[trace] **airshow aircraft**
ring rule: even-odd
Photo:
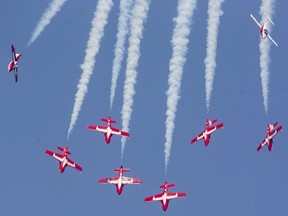
[[[251,17],[259,27],[260,29],[260,35],[262,39],[265,39],[267,36],[277,47],[278,45],[269,34],[268,30],[267,29],[267,23],[270,22],[274,25],[275,25],[271,19],[266,15],[264,14],[267,19],[264,23],[265,24],[261,25],[260,24],[252,14],[250,14]]]
[[[273,139],[276,134],[282,129],[282,125],[277,128],[276,127],[278,123],[277,121],[276,123],[272,124],[268,124],[267,129],[267,133],[265,138],[260,144],[257,148],[257,152],[258,151],[263,147],[266,145],[268,146],[268,150],[271,151],[272,151],[273,143]]]
[[[72,154],[68,151],[68,147],[63,148],[58,146],[57,148],[61,151],[62,151],[63,155],[62,155],[58,153],[53,152],[49,150],[46,150],[45,153],[53,157],[59,161],[59,169],[60,173],[62,173],[64,172],[67,165],[72,167],[80,171],[82,171],[82,167],[75,163],[70,159],[67,156]]]
[[[18,61],[20,58],[22,54],[16,53],[16,50],[14,46],[13,47],[13,43],[11,46],[12,52],[12,61],[10,61],[10,63],[8,65],[8,72],[12,72],[10,71],[14,70],[15,82],[19,81],[18,80]]]
[[[113,129],[112,124],[116,123],[116,121],[112,120],[109,115],[108,118],[109,119],[105,119],[101,118],[101,122],[102,121],[107,123],[107,126],[87,125],[89,126],[87,128],[94,131],[99,131],[103,133],[104,133],[105,140],[107,144],[109,144],[112,136],[114,135],[118,135],[125,136],[129,137],[129,133],[127,132],[122,131],[116,128],[114,128]]]
[[[145,202],[158,201],[160,201],[161,202],[163,211],[166,211],[168,207],[169,201],[172,199],[177,198],[181,198],[186,197],[186,193],[184,192],[168,192],[168,188],[175,186],[175,184],[169,184],[166,180],[164,184],[159,187],[162,188],[163,188],[163,192],[159,194],[157,194],[153,196],[148,197],[144,199]]]
[[[99,179],[99,183],[102,184],[115,184],[116,188],[116,191],[118,195],[120,195],[122,191],[125,184],[142,184],[142,180],[138,178],[134,178],[128,177],[123,176],[123,173],[126,172],[130,171],[131,170],[127,168],[123,168],[122,164],[119,170],[118,168],[114,169],[115,172],[118,172],[118,176],[116,177],[107,178],[103,178]]]
[[[224,126],[224,124],[223,123],[217,124],[219,125],[212,126],[212,124],[216,123],[217,119],[213,120],[211,120],[207,119],[206,122],[205,128],[203,132],[202,132],[196,137],[191,140],[191,144],[195,142],[200,139],[203,139],[204,141],[205,146],[209,146],[208,145],[210,141],[210,139],[211,133],[212,133],[218,129]]]

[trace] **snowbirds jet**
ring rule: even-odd
[[[8,65],[8,72],[12,72],[10,71],[14,70],[15,81],[17,84],[18,78],[18,61],[20,58],[22,54],[16,53],[16,50],[13,44],[11,45],[12,55],[12,61],[10,61],[10,63]]]
[[[168,207],[169,203],[170,200],[176,198],[183,198],[187,196],[185,192],[168,192],[168,188],[175,186],[175,184],[169,184],[166,180],[164,184],[159,187],[162,188],[163,188],[163,192],[159,194],[145,198],[144,201],[147,202],[155,201],[159,201],[161,202],[163,211],[166,211]]]
[[[252,14],[250,14],[250,16],[255,22],[259,27],[260,29],[260,35],[262,39],[265,39],[267,36],[277,47],[278,45],[269,34],[268,30],[267,29],[267,23],[269,22],[273,24],[274,25],[275,25],[271,19],[266,15],[264,13],[264,16],[268,19],[263,23],[265,24],[261,25],[260,24]]]
[[[110,115],[109,117],[108,115],[108,119],[101,118],[101,122],[102,121],[107,123],[107,126],[90,125],[89,124],[87,128],[94,131],[99,131],[103,133],[104,133],[105,140],[106,144],[109,144],[112,136],[115,135],[119,135],[129,137],[129,133],[127,132],[122,131],[116,128],[114,128],[113,129],[112,124],[116,123],[116,121],[111,119]]]
[[[212,126],[212,124],[216,123],[217,119],[213,120],[211,120],[207,119],[206,122],[205,128],[203,132],[202,132],[196,137],[191,140],[191,144],[192,144],[200,139],[203,139],[204,141],[205,146],[209,146],[208,145],[210,141],[210,139],[211,133],[212,133],[218,129],[224,126],[224,124],[223,123],[217,124],[219,125]]]
[[[282,129],[282,125],[277,128],[276,127],[278,123],[277,121],[276,123],[272,124],[268,124],[267,129],[267,133],[265,138],[260,144],[257,148],[257,152],[263,147],[266,145],[268,146],[268,150],[271,151],[272,151],[273,143],[273,139],[276,134]]]
[[[107,178],[103,178],[99,179],[99,183],[102,184],[115,184],[116,188],[116,191],[118,195],[120,195],[122,191],[125,184],[142,184],[142,180],[138,178],[134,178],[128,177],[123,176],[123,173],[126,172],[130,171],[130,169],[128,168],[123,168],[122,164],[119,170],[118,168],[114,169],[115,172],[118,172],[118,176],[116,177]]]
[[[59,169],[60,173],[62,173],[64,172],[67,165],[72,167],[80,171],[82,171],[82,167],[75,163],[70,159],[67,156],[72,154],[68,151],[68,147],[63,148],[58,146],[57,148],[61,151],[62,151],[63,155],[62,155],[58,153],[53,152],[49,150],[46,150],[45,153],[53,157],[59,161]]]

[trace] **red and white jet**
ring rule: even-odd
[[[166,180],[164,184],[159,187],[162,188],[163,188],[163,192],[159,194],[145,198],[144,201],[147,202],[155,201],[159,201],[161,202],[163,211],[166,211],[168,207],[169,202],[171,199],[178,198],[183,198],[187,196],[185,192],[168,192],[168,188],[175,186],[175,184],[169,184]]]
[[[63,155],[62,155],[58,153],[53,152],[49,150],[46,150],[45,153],[53,157],[59,161],[59,169],[60,173],[62,173],[64,172],[67,165],[72,167],[80,171],[82,171],[82,167],[75,163],[70,159],[67,156],[72,154],[68,151],[68,147],[63,148],[58,146],[57,148],[61,151],[62,151]]]
[[[266,145],[268,146],[268,150],[271,151],[272,151],[273,143],[273,139],[276,134],[282,129],[282,125],[277,128],[276,127],[278,123],[277,121],[276,123],[272,124],[268,124],[267,129],[267,133],[265,138],[260,144],[257,148],[257,152],[258,151],[263,147]]]
[[[103,133],[104,133],[105,140],[107,144],[109,144],[112,136],[115,135],[119,135],[129,137],[129,133],[127,132],[122,131],[116,128],[114,128],[113,129],[112,124],[116,123],[116,121],[111,119],[109,115],[108,118],[109,119],[105,119],[101,118],[101,122],[102,121],[107,123],[107,126],[87,125],[89,126],[87,128],[94,131],[99,131]]]
[[[269,34],[268,30],[267,29],[267,23],[269,22],[273,24],[274,25],[275,25],[271,19],[266,15],[264,13],[264,15],[267,19],[262,26],[261,24],[260,24],[252,14],[250,14],[250,16],[255,22],[259,27],[260,29],[260,35],[262,39],[265,39],[267,36],[277,47],[278,45]]]
[[[14,70],[15,82],[19,81],[18,80],[18,61],[20,58],[22,54],[16,53],[16,50],[14,46],[12,45],[11,44],[12,54],[12,61],[10,61],[10,63],[8,65],[8,72],[12,72],[10,71]]]
[[[120,195],[122,191],[125,184],[142,184],[142,180],[138,178],[134,178],[128,177],[123,176],[123,173],[126,172],[130,171],[130,169],[128,168],[123,168],[122,164],[119,170],[118,168],[114,169],[115,172],[118,172],[118,176],[116,177],[107,178],[103,178],[99,179],[99,183],[102,184],[115,184],[116,188],[116,191],[118,195]]]
[[[191,140],[191,144],[195,142],[200,139],[203,139],[204,141],[205,146],[209,146],[208,145],[210,141],[210,139],[211,133],[212,133],[218,129],[224,126],[224,124],[223,123],[217,124],[219,125],[212,126],[212,124],[216,123],[217,119],[213,120],[211,120],[207,119],[206,122],[205,128],[203,132],[202,132],[196,137]]]

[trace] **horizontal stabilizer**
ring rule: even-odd
[[[114,170],[115,172],[119,172],[121,169],[124,171],[122,172],[127,172],[131,170],[128,168],[123,168],[121,166],[120,170],[119,168],[115,168]]]
[[[273,24],[274,25],[275,25],[273,21],[265,14],[264,15],[267,19],[267,20]]]
[[[102,118],[101,117],[101,121],[108,123],[110,121],[111,124],[115,124],[116,122],[116,121],[111,119],[109,115],[108,119]]]
[[[59,146],[57,146],[58,149],[64,153],[65,150],[67,154],[71,155],[71,152],[68,151],[68,146],[67,148],[63,148]]]
[[[173,184],[168,184],[166,181],[164,184],[159,187],[162,188],[169,188],[175,186],[177,185],[175,184],[171,183]]]

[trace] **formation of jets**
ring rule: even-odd
[[[120,169],[117,168],[113,170],[116,172],[118,172],[118,176],[114,177],[107,178],[103,178],[99,179],[99,183],[102,184],[114,184],[116,187],[116,191],[119,196],[122,192],[124,185],[129,184],[142,184],[142,180],[138,178],[125,177],[123,174],[125,172],[127,172],[131,170],[128,168],[123,168],[122,164],[120,168]]]
[[[127,132],[122,131],[116,128],[112,127],[112,124],[116,123],[116,121],[111,119],[110,115],[109,117],[108,115],[108,119],[101,118],[101,121],[106,122],[107,124],[106,126],[90,125],[89,124],[87,128],[90,130],[102,132],[104,135],[105,140],[106,144],[109,144],[112,136],[115,135],[119,135],[129,137],[129,133]]]
[[[168,207],[169,203],[170,200],[173,199],[178,198],[182,198],[186,197],[186,193],[184,192],[170,192],[169,193],[168,188],[175,186],[175,184],[169,184],[166,180],[164,184],[159,187],[164,189],[163,190],[162,193],[147,197],[143,200],[146,202],[159,201],[161,202],[163,211],[166,211]]]
[[[8,72],[11,72],[12,70],[14,71],[15,81],[17,84],[18,78],[18,61],[22,55],[22,54],[16,52],[16,50],[14,46],[15,45],[11,45],[12,55],[12,61],[10,61],[10,63],[8,65]]]
[[[114,171],[119,173],[117,176],[106,178],[100,178],[99,181],[100,184],[114,184],[116,187],[116,194],[121,195],[123,188],[126,184],[142,184],[142,180],[139,178],[135,178],[124,176],[124,173],[131,170],[128,168],[124,168],[121,164],[120,168],[115,168]],[[166,180],[163,185],[159,187],[164,189],[161,193],[151,196],[145,198],[144,202],[161,201],[163,211],[167,210],[169,203],[171,199],[181,198],[185,198],[187,196],[185,192],[171,192],[167,189],[176,185],[173,183],[168,183]],[[67,155],[72,155],[71,154],[67,147],[63,148],[58,146],[57,148],[62,152],[62,154],[54,152],[46,149],[45,153],[51,156],[59,161],[59,168],[60,174],[64,172],[66,167],[69,166],[78,170],[82,172],[82,167],[71,160]],[[88,125],[88,129],[99,131],[104,133],[106,143],[109,143],[112,135],[116,135],[129,136],[129,132],[124,132],[111,126],[111,125],[117,121],[111,119],[110,115],[107,119],[100,118],[102,121],[107,122],[107,126]],[[217,119],[213,120],[206,119],[205,128],[200,134],[192,139],[191,144],[203,138],[205,146],[208,146],[212,133],[224,126],[224,123],[221,123],[214,125],[217,121]],[[263,146],[267,145],[269,151],[272,151],[273,139],[278,132],[282,129],[282,126],[277,127],[278,122],[272,124],[268,124],[267,129],[267,133],[265,138],[257,148],[258,152]]]
[[[261,25],[252,14],[250,14],[250,16],[255,22],[259,27],[260,29],[260,35],[262,39],[265,39],[266,37],[270,39],[277,47],[278,45],[270,35],[267,28],[267,23],[269,22],[274,25],[275,25],[271,19],[266,15],[264,13],[264,16],[268,19]]]
[[[108,178],[103,178],[99,179],[99,184],[114,184],[116,187],[116,191],[118,195],[121,195],[124,185],[129,184],[142,184],[142,180],[139,178],[133,178],[124,176],[124,172],[130,171],[130,168],[124,168],[121,164],[120,168],[113,169],[115,172],[119,172],[117,176]],[[171,192],[167,189],[176,185],[173,183],[168,183],[166,180],[163,185],[159,186],[163,189],[162,193],[147,197],[144,200],[144,202],[161,201],[163,211],[167,210],[169,203],[171,199],[181,198],[185,198],[187,196],[185,192]],[[118,135],[126,137],[129,137],[129,133],[118,129],[111,126],[117,122],[113,120],[108,115],[108,119],[102,118],[100,120],[108,124],[104,126],[94,125],[88,125],[87,127],[89,130],[98,131],[103,133],[106,144],[109,144],[113,135]],[[66,167],[69,166],[82,172],[82,167],[67,157],[72,153],[68,150],[68,146],[64,148],[59,146],[57,147],[62,153],[57,153],[46,149],[45,153],[49,155],[58,160],[59,164],[59,168],[60,174],[64,172]],[[206,119],[205,129],[203,131],[191,140],[191,144],[203,138],[205,146],[209,145],[212,133],[224,126],[224,122],[213,126],[217,121],[217,119],[213,120]],[[282,129],[282,126],[277,127],[278,122],[272,124],[268,124],[266,136],[257,148],[257,152],[258,151],[267,145],[269,151],[272,151],[273,145],[273,139],[278,132]],[[8,65],[8,72],[14,71],[15,82],[18,83],[18,62],[22,55],[21,53],[17,53],[15,48],[13,44],[11,45],[12,59]],[[261,25],[251,13],[250,16],[260,28],[260,35],[262,39],[268,38],[271,41],[277,46],[279,45],[275,41],[270,35],[268,31],[267,26],[268,22],[274,25],[273,21],[266,15],[264,16],[268,19]]]

